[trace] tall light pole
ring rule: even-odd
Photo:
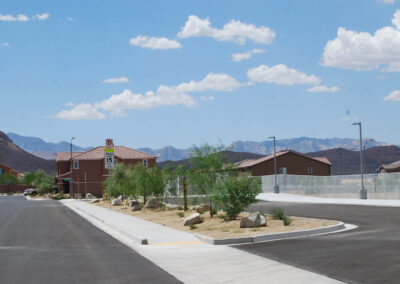
[[[360,199],[367,199],[367,191],[364,187],[364,183],[363,176],[364,175],[363,154],[362,135],[362,126],[361,122],[356,122],[352,124],[354,125],[358,125],[359,126],[360,144],[360,162],[361,180]]]
[[[274,143],[274,178],[275,182],[274,187],[274,193],[279,193],[279,186],[277,184],[277,171],[276,154],[276,138],[275,136],[271,136],[270,138],[269,136],[269,139],[273,139]]]
[[[71,174],[70,189],[70,197],[71,195],[73,199],[73,168],[72,161],[73,163],[72,158],[72,141],[76,138],[74,137],[71,138],[70,147],[70,170]],[[72,196],[71,194],[72,192]]]

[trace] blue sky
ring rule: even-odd
[[[400,133],[398,129],[400,98],[400,0],[323,1],[319,0],[287,1],[283,0],[257,1],[115,1],[3,1],[0,10],[0,62],[1,130],[23,135],[40,137],[48,141],[56,142],[76,137],[76,143],[83,146],[103,145],[105,137],[113,137],[116,144],[138,147],[159,147],[167,145],[186,147],[204,142],[228,144],[236,140],[262,141],[274,134],[278,139],[305,136],[321,138],[340,137],[357,137],[358,133],[352,122],[362,120],[365,136],[400,145]]]

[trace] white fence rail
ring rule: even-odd
[[[359,198],[359,192],[361,185],[361,175],[330,176],[305,176],[280,174],[282,175],[277,175],[277,181],[281,193],[287,193],[323,197],[346,198]],[[400,199],[400,173],[380,173],[378,174],[368,174],[364,175],[364,186],[367,190],[368,194],[368,199]],[[262,176],[262,188],[264,192],[274,192],[274,177],[272,174],[267,176]]]

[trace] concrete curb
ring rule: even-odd
[[[95,219],[98,222],[100,222],[106,226],[110,229],[114,230],[123,235],[133,240],[137,243],[143,245],[148,245],[148,240],[144,238],[139,237],[132,234],[128,233],[123,229],[118,228],[115,224],[110,224],[101,219],[94,215],[86,212],[76,207],[72,206],[66,202],[63,202],[59,201],[85,219],[92,223],[91,219]]]
[[[331,233],[345,229],[345,225],[342,221],[337,224],[326,227],[313,229],[288,232],[270,234],[254,236],[250,237],[239,238],[227,239],[217,239],[199,234],[193,234],[198,238],[203,241],[215,245],[229,245],[234,244],[255,243],[268,241],[272,241],[291,238],[296,238],[309,236],[322,234]]]

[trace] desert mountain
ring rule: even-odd
[[[42,169],[50,174],[54,174],[56,171],[56,166],[54,161],[46,160],[29,153],[21,149],[21,148],[14,144],[12,140],[4,133],[0,131],[0,162],[22,172],[29,171],[33,171],[38,169]]]

